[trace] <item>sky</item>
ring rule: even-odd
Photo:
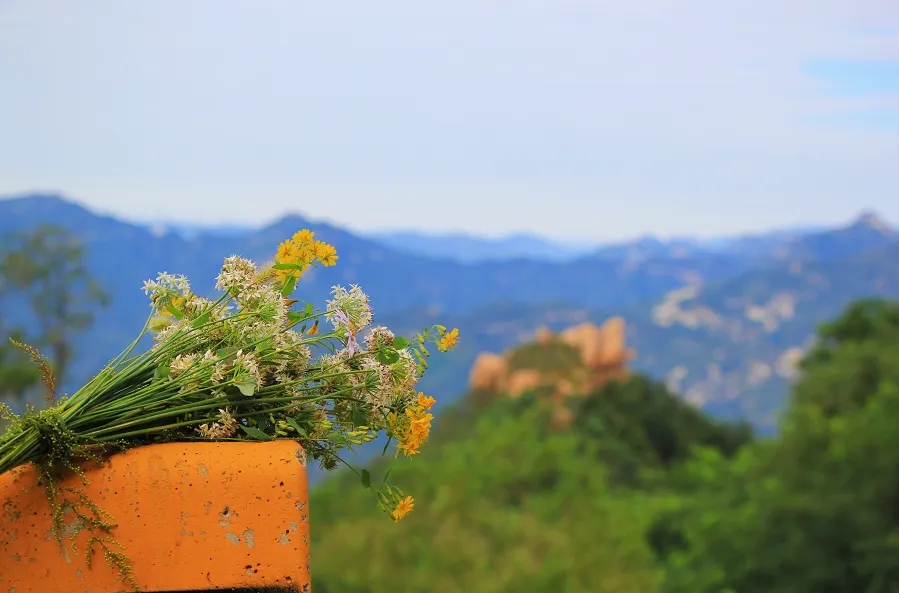
[[[456,0],[449,2],[398,0],[331,2],[296,0],[0,0],[0,195],[56,191],[99,211],[137,220],[262,224],[290,212],[360,230],[464,231],[490,236],[527,231],[558,239],[603,242],[646,234],[714,236],[788,226],[843,223],[868,208],[899,224],[899,0],[636,0],[628,3],[575,0]]]

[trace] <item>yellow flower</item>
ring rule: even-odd
[[[443,335],[437,344],[438,351],[445,352],[454,348],[458,344],[459,338],[459,332],[458,328],[455,328]]]
[[[431,408],[436,402],[435,398],[428,396],[424,395],[424,393],[419,393],[417,398],[417,402],[419,406],[426,410],[430,410]]]
[[[298,281],[302,276],[302,271],[298,269],[287,270],[283,270],[279,269],[274,271],[275,276],[278,281],[282,283],[286,281],[289,276],[294,276]]]
[[[173,318],[176,316],[168,309],[171,307],[178,311],[182,311],[183,308],[187,301],[187,296],[175,296],[165,300],[160,299],[156,302],[160,315],[167,317]]]
[[[418,444],[414,442],[407,442],[398,444],[397,454],[401,451],[407,457],[418,454],[420,453]]]
[[[293,234],[292,241],[299,247],[301,247],[310,244],[314,241],[314,232],[307,229],[303,229]]]
[[[396,431],[396,436],[398,440],[397,453],[402,452],[406,456],[410,456],[420,453],[419,448],[428,440],[433,415],[426,412],[426,410],[417,406],[413,406],[406,409],[406,418],[401,431]],[[394,420],[394,424],[399,424],[399,420]]]
[[[410,513],[414,507],[414,500],[412,496],[406,496],[406,497],[398,501],[397,504],[391,514],[392,519],[396,523]]]
[[[319,330],[319,320],[316,320],[311,328],[309,328],[306,332],[307,335],[314,335],[318,334]]]
[[[295,255],[295,262],[304,266],[304,267],[312,264],[316,257],[316,251],[313,244],[304,244],[297,249]]]
[[[434,399],[419,393],[417,405],[413,404],[407,407],[403,416],[399,416],[396,412],[389,413],[387,419],[390,434],[397,440],[397,457],[401,452],[406,456],[411,456],[420,453],[419,449],[427,440],[429,436],[433,415],[428,413],[428,409],[434,404]]]
[[[323,266],[334,266],[338,258],[335,248],[331,245],[322,241],[316,241],[314,245],[315,253],[316,258],[321,262]]]
[[[295,248],[293,242],[289,240],[286,240],[279,244],[276,253],[276,263],[282,263],[291,262],[293,259],[293,253]]]

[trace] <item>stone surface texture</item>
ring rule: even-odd
[[[82,492],[101,509],[109,513],[117,525],[111,532],[131,561],[134,577],[142,592],[284,587],[305,593],[310,587],[307,467],[304,451],[297,442],[281,440],[268,442],[170,443],[144,446],[111,456],[104,467],[91,462],[84,465],[88,481]],[[77,532],[78,519],[68,512],[65,547],[60,548],[51,532],[52,515],[44,489],[37,484],[37,471],[29,464],[0,476],[0,593],[111,593],[130,590],[117,579],[117,572],[108,566],[98,545],[90,569],[85,563],[85,549],[91,534],[84,530]],[[63,477],[64,486],[81,487],[81,480],[73,474]]]

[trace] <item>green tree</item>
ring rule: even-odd
[[[733,463],[708,450],[686,466],[678,477],[683,495],[680,506],[656,523],[656,531],[664,533],[655,549],[667,564],[666,591],[714,592],[819,593],[854,591],[889,593],[899,590],[899,452],[899,302],[865,301],[849,306],[840,318],[821,327],[816,345],[802,363],[803,375],[795,386],[777,440],[756,445],[738,455]]]
[[[669,392],[664,385],[639,376],[569,400],[575,421],[565,428],[551,421],[556,403],[534,391],[513,399],[502,395],[475,402],[468,399],[443,411],[427,449],[413,460],[399,460],[391,476],[417,497],[416,510],[397,525],[371,513],[366,493],[350,473],[327,480],[312,495],[314,590],[327,593],[358,593],[391,590],[441,592],[471,591],[598,592],[659,590],[664,575],[654,563],[652,548],[677,545],[662,528],[649,533],[658,511],[674,507],[680,500],[664,492],[666,471],[685,462],[693,448],[704,445],[725,460],[752,437],[747,428],[716,423]],[[518,357],[534,356],[535,348],[523,347]]]
[[[21,398],[40,378],[40,373],[28,359],[8,342],[8,337],[23,338],[44,351],[51,363],[57,384],[65,380],[74,352],[74,339],[92,324],[97,307],[108,305],[108,297],[89,273],[86,265],[84,247],[77,237],[61,227],[47,225],[12,234],[3,240],[0,255],[0,296],[3,300],[3,318],[0,322],[0,329],[5,334],[0,349],[0,394]]]
[[[476,591],[480,593],[526,591],[559,593],[588,591],[605,592],[656,591],[661,579],[643,535],[649,500],[629,493],[615,493],[608,483],[603,466],[597,462],[596,451],[583,445],[583,438],[574,431],[550,429],[551,406],[541,404],[532,393],[515,400],[502,398],[470,419],[465,436],[453,429],[456,439],[441,442],[412,460],[399,460],[391,477],[418,498],[415,511],[396,525],[366,508],[367,496],[351,473],[328,481],[316,489],[312,497],[314,590],[326,593],[354,593],[390,591],[441,593]]]
[[[632,486],[647,485],[638,478],[649,470],[663,470],[686,460],[695,446],[707,446],[715,448],[729,457],[752,439],[752,429],[745,423],[733,425],[716,421],[671,393],[665,385],[638,374],[625,381],[612,381],[591,396],[575,401],[574,430],[583,435],[585,442],[596,446],[615,483]]]

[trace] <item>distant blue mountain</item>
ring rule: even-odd
[[[371,233],[363,235],[393,249],[404,252],[468,262],[494,262],[518,259],[528,259],[550,262],[565,262],[588,256],[606,259],[635,262],[653,258],[679,258],[702,254],[738,254],[746,256],[771,255],[779,248],[807,235],[830,231],[819,227],[802,227],[740,236],[726,236],[711,238],[680,237],[668,239],[647,236],[620,242],[571,243],[551,240],[529,234],[517,234],[496,238],[490,238],[461,233],[446,234],[405,231]]]
[[[495,262],[524,259],[548,262],[566,262],[585,257],[623,261],[632,263],[657,258],[682,258],[706,254],[736,254],[747,257],[767,257],[786,250],[790,252],[801,242],[813,241],[815,236],[821,235],[824,242],[819,249],[811,248],[810,254],[827,251],[833,229],[808,226],[734,236],[723,236],[710,238],[678,237],[668,239],[646,236],[631,240],[612,243],[594,242],[567,242],[547,239],[534,234],[520,233],[493,238],[466,233],[433,233],[407,230],[355,233],[362,239],[366,239],[397,252],[468,263]],[[245,237],[259,230],[259,226],[223,225],[205,225],[158,220],[144,223],[155,235],[173,233],[189,239],[202,235],[209,237]],[[852,226],[856,228],[885,229],[891,232],[888,226],[873,213],[863,212]],[[834,244],[834,255],[838,255],[847,249],[851,250],[860,245],[854,237],[848,237],[845,248]],[[876,229],[872,245],[878,245]]]
[[[199,294],[209,294],[224,257],[237,253],[261,262],[270,258],[279,242],[301,228],[309,228],[336,246],[340,257],[337,267],[315,270],[302,280],[298,293],[302,299],[322,303],[334,284],[359,283],[371,297],[379,320],[403,327],[447,319],[459,319],[463,336],[477,336],[477,347],[517,339],[519,327],[530,330],[537,318],[528,319],[529,311],[547,311],[556,302],[578,311],[629,312],[638,322],[641,361],[662,361],[645,366],[660,374],[680,356],[690,359],[691,369],[706,368],[693,352],[735,358],[745,345],[730,339],[728,314],[742,314],[743,308],[762,307],[750,315],[782,315],[783,303],[797,298],[793,269],[818,270],[805,277],[814,289],[815,314],[804,313],[797,334],[843,305],[847,298],[883,290],[892,295],[894,265],[889,263],[899,244],[896,232],[874,215],[867,212],[843,228],[780,232],[710,241],[642,239],[617,245],[594,247],[564,245],[527,235],[496,240],[452,235],[438,240],[418,233],[369,237],[292,215],[260,228],[211,228],[163,223],[135,224],[100,215],[57,195],[29,195],[0,200],[0,234],[46,224],[63,225],[81,238],[86,246],[89,269],[112,296],[112,305],[77,345],[76,371],[63,388],[70,390],[84,382],[133,339],[150,311],[141,284],[163,271],[188,275]],[[708,317],[708,312],[684,312],[681,326],[657,325],[650,311],[686,285],[713,287],[727,284],[727,299],[709,301],[718,309],[732,306],[738,309],[715,313],[722,319],[713,339],[688,323]],[[433,384],[457,387],[467,373],[467,368],[437,366]],[[852,292],[820,285],[820,281],[839,282],[840,274],[858,267],[866,272]],[[3,310],[0,314],[11,325],[17,320],[15,310]],[[680,349],[667,339],[684,340],[689,336],[689,350]],[[665,314],[677,317],[680,305],[672,303]],[[475,351],[457,357],[468,362]],[[776,303],[754,302],[763,297]],[[740,398],[740,390],[726,397]]]
[[[515,234],[497,238],[488,238],[462,233],[436,234],[412,231],[369,233],[368,237],[386,246],[401,251],[468,262],[499,261],[518,259],[530,259],[546,261],[567,261],[586,255],[595,250],[595,246],[580,244],[571,244],[548,240],[532,234]]]

